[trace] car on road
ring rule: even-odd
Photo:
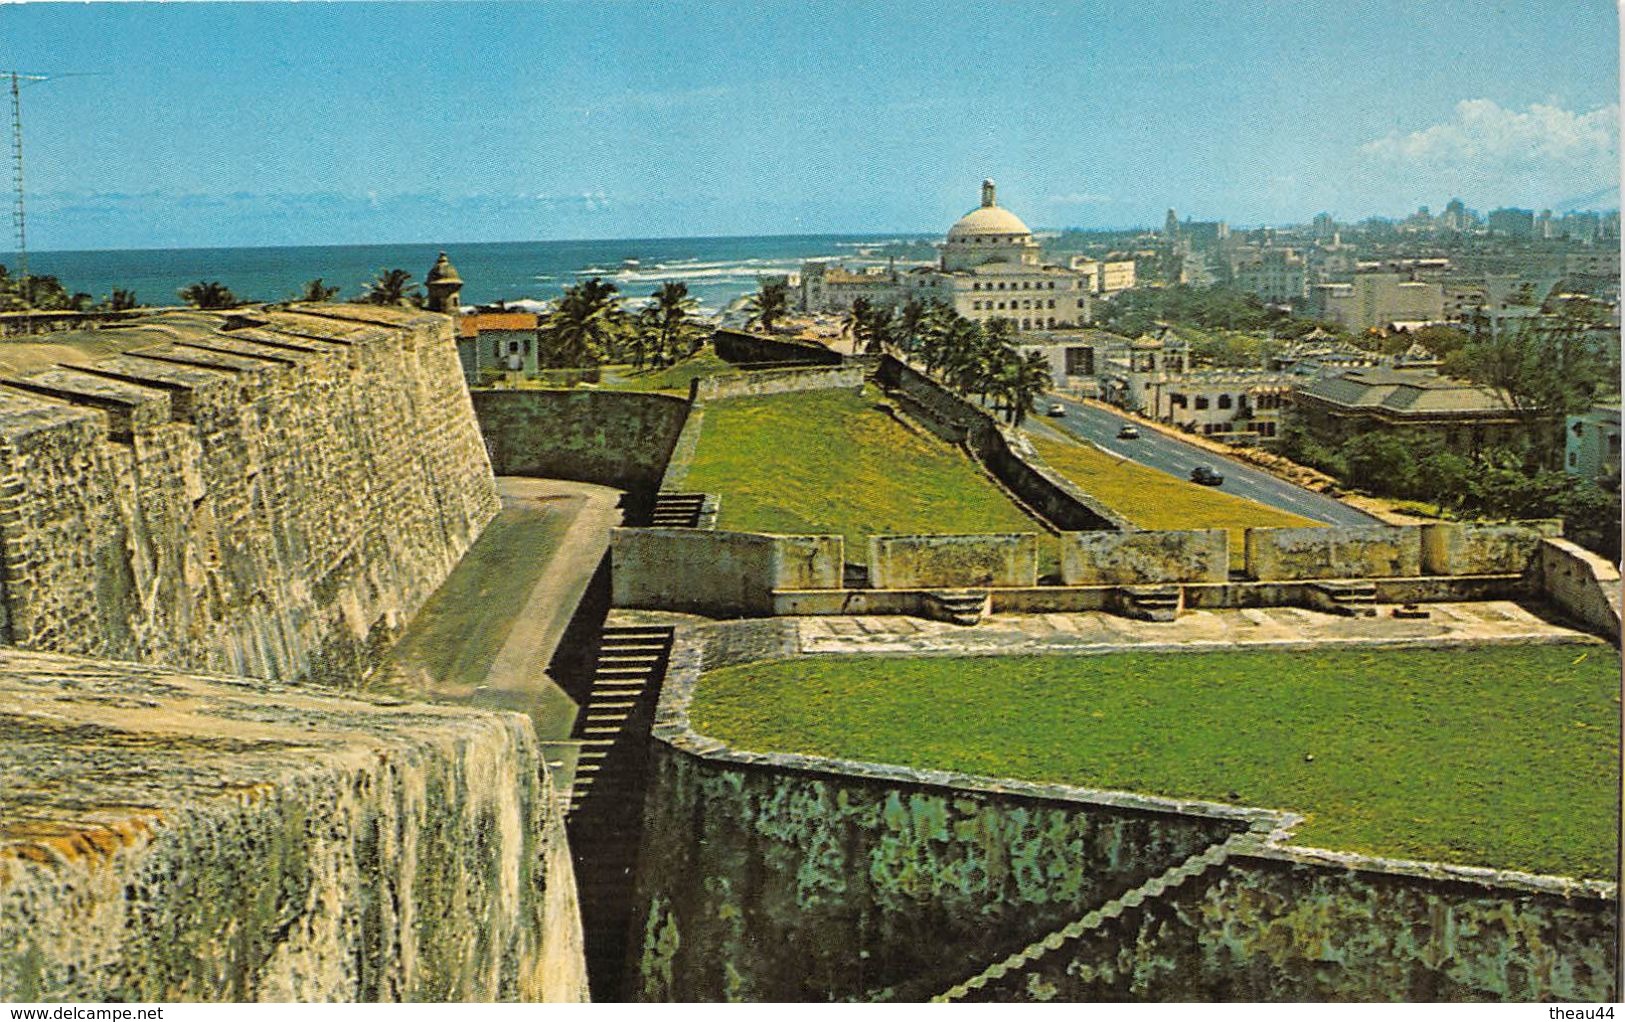
[[[1136,426],[1129,424],[1124,424],[1117,432],[1117,439],[1139,439],[1140,433]]]
[[[1190,480],[1201,485],[1220,486],[1224,480],[1223,475],[1211,467],[1203,465],[1195,467],[1190,474]]]
[[[1054,402],[1048,405],[1047,414],[1052,417],[1063,417],[1066,413],[1066,408],[1060,403]]]

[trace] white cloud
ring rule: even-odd
[[[1611,104],[1582,114],[1546,104],[1532,104],[1524,111],[1505,109],[1490,99],[1471,99],[1458,102],[1453,119],[1409,134],[1393,133],[1360,146],[1360,154],[1399,169],[1410,168],[1425,170],[1455,168],[1478,173],[1533,171],[1549,174],[1572,172],[1594,175],[1599,181],[1617,179],[1619,155],[1618,132],[1619,107]]]

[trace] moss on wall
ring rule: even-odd
[[[641,1000],[921,1000],[1029,939],[1031,933],[1063,924],[1199,849],[1227,830],[1219,821],[1093,806],[1066,805],[930,786],[769,770],[705,762],[663,746],[658,747],[648,800],[634,914],[636,942],[629,950],[630,998]]]
[[[579,390],[557,391],[527,390],[474,390],[474,409],[497,475],[523,475],[584,481],[637,492],[657,489],[688,413],[688,401],[667,395]]]

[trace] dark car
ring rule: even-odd
[[[1224,482],[1224,476],[1209,466],[1197,466],[1190,474],[1190,480],[1201,485],[1218,486]]]
[[[1139,439],[1140,433],[1136,426],[1129,424],[1122,425],[1117,433],[1117,438],[1122,439]]]

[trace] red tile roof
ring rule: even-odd
[[[481,313],[462,316],[459,322],[459,333],[461,337],[470,338],[486,331],[518,331],[535,330],[538,325],[538,317],[535,313],[513,312],[504,313]]]

